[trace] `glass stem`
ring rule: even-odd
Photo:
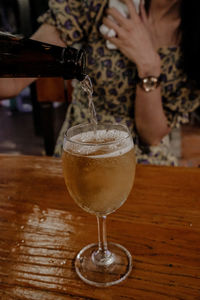
[[[114,258],[112,254],[108,249],[107,244],[106,223],[106,216],[97,216],[98,232],[98,250],[93,253],[93,262],[98,265],[104,266],[108,266],[109,265],[113,262]]]
[[[98,232],[98,251],[104,253],[106,253],[108,249],[107,248],[107,241],[106,224],[106,216],[97,216]]]

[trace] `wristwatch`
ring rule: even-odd
[[[150,76],[141,78],[138,77],[137,83],[138,83],[141,88],[146,92],[150,92],[154,90],[158,87],[160,86],[161,80],[161,75],[158,77],[154,76]]]

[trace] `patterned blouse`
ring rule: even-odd
[[[87,55],[87,73],[92,81],[94,90],[93,99],[97,115],[98,122],[113,122],[126,123],[132,133],[135,144],[135,149],[137,160],[140,163],[163,165],[177,165],[177,160],[170,152],[169,136],[167,136],[161,141],[159,145],[153,146],[144,145],[140,140],[137,134],[134,119],[134,102],[136,90],[136,68],[135,64],[131,62],[118,50],[109,50],[105,44],[105,40],[98,29],[102,23],[102,17],[108,4],[108,0],[49,0],[49,9],[44,15],[39,18],[39,22],[56,26],[62,39],[67,45],[76,47],[78,45],[85,48]],[[195,110],[200,105],[200,90],[193,90],[188,88],[187,78],[181,68],[181,55],[179,47],[163,47],[158,50],[161,59],[162,67],[162,82],[161,87],[163,108],[167,118],[169,126],[173,128],[189,121],[189,113]],[[88,121],[89,120],[88,99],[81,87],[79,82],[76,82],[73,92],[73,97],[72,102],[69,106],[65,120],[58,138],[55,150],[55,155],[60,156],[62,151],[63,137],[64,133],[70,126]]]

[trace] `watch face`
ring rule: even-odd
[[[142,86],[145,91],[148,92],[149,92],[157,88],[159,84],[158,79],[158,78],[152,76],[150,77],[143,78],[142,82]]]

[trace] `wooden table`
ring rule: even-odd
[[[161,300],[172,299],[200,299],[200,168],[181,168],[146,166],[138,165],[134,188],[127,202],[117,211],[108,217],[108,240],[123,244],[132,253],[134,261],[134,268],[127,280],[118,285],[107,288],[95,288],[84,283],[79,279],[74,270],[74,258],[77,252],[88,243],[96,242],[97,234],[97,227],[95,217],[84,212],[71,200],[67,192],[63,179],[60,160],[52,158],[42,157],[14,156],[0,155],[0,299],[56,300],[77,299],[157,299]]]

